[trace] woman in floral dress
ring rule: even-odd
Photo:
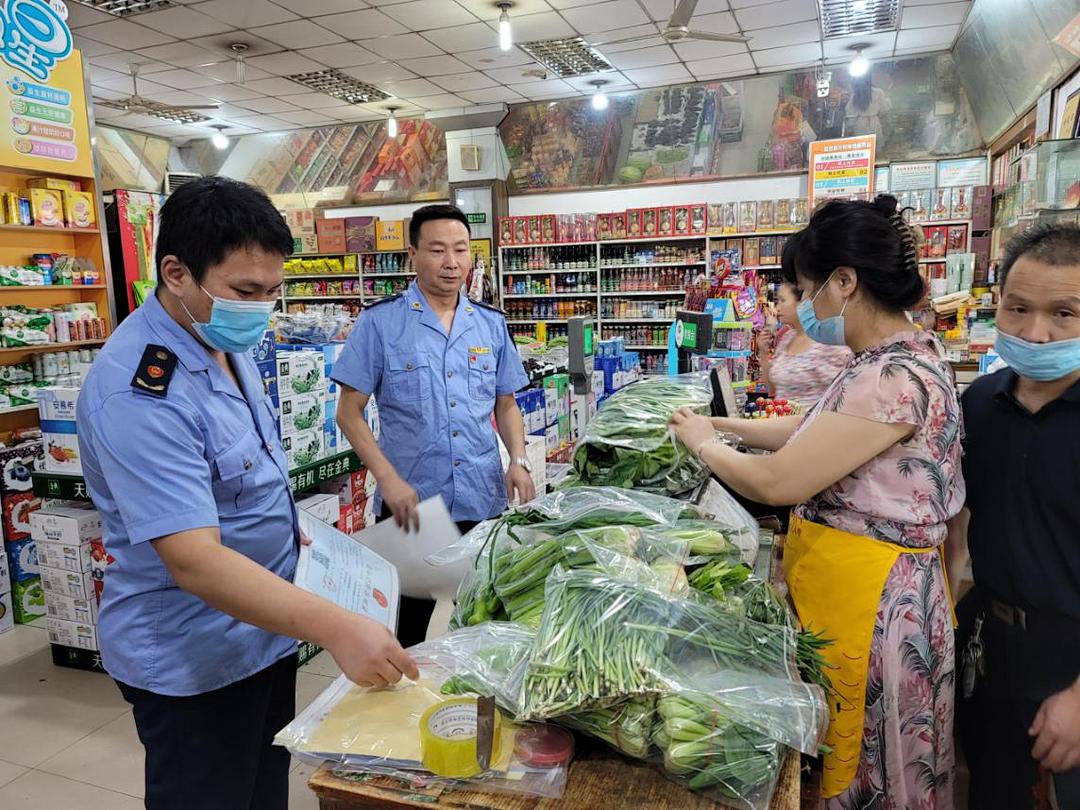
[[[760,421],[711,420],[681,411],[671,421],[678,435],[723,480],[746,497],[770,503],[797,503],[784,555],[788,585],[803,624],[837,640],[829,652],[834,690],[827,743],[834,751],[823,758],[823,792],[830,810],[948,810],[953,807],[954,769],[953,735],[954,649],[952,614],[940,554],[948,519],[959,512],[965,498],[960,466],[961,417],[952,372],[934,335],[915,331],[903,312],[923,296],[912,231],[900,220],[893,197],[880,197],[874,202],[834,202],[820,208],[784,256],[784,278],[805,290],[799,316],[810,338],[852,348],[853,358],[807,415]],[[777,451],[764,456],[739,453],[715,440],[717,429],[739,434],[746,444]]]

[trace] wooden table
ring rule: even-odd
[[[668,780],[657,767],[625,758],[598,745],[579,754],[571,764],[565,796],[559,800],[478,791],[454,790],[438,787],[413,790],[393,778],[361,774],[336,775],[326,765],[314,773],[308,784],[318,797],[320,810],[401,810],[405,808],[452,808],[459,810],[587,810],[634,808],[648,808],[652,810],[716,810],[721,806]],[[800,756],[788,750],[781,772],[780,780],[770,806],[771,810],[800,810]]]

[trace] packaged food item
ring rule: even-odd
[[[505,216],[499,218],[499,245],[506,245],[513,244],[513,217]]]
[[[40,188],[29,188],[31,213],[34,224],[45,227],[64,227],[64,209],[62,192],[54,189]]]
[[[773,200],[763,200],[758,203],[758,230],[772,230],[775,226],[775,208]]]
[[[744,201],[739,203],[738,216],[738,231],[745,233],[752,233],[758,230],[758,204],[754,201]]]
[[[15,624],[25,624],[35,621],[46,614],[44,591],[39,577],[34,577],[29,579],[12,583],[12,602]]]
[[[642,213],[642,235],[646,237],[652,237],[657,235],[657,208],[645,208]]]
[[[81,183],[77,180],[54,178],[47,178],[32,178],[27,180],[26,185],[29,188],[51,189],[68,192],[80,192],[82,188]]]
[[[96,225],[96,216],[93,195],[88,192],[66,190],[62,192],[64,205],[65,218],[68,228],[93,229]]]
[[[951,197],[949,188],[937,188],[933,190],[932,203],[930,217],[931,220],[945,220],[950,218]]]
[[[722,227],[722,233],[727,234],[737,233],[739,229],[737,218],[737,204],[733,202],[728,202],[721,205]]]
[[[627,238],[640,238],[642,235],[642,221],[643,209],[631,209],[627,211]]]
[[[658,209],[658,235],[662,237],[669,237],[675,234],[675,227],[672,207],[665,206]],[[681,233],[686,233],[689,227],[688,218],[684,213],[683,217],[684,229]]]
[[[707,232],[707,210],[705,204],[695,204],[690,207],[690,233],[696,235],[705,235]],[[677,225],[679,220],[676,220]]]

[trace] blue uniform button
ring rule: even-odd
[[[452,432],[452,437],[455,438],[459,437],[460,433],[461,432],[456,430]]]
[[[447,377],[450,378],[454,377],[453,376],[453,371],[448,371],[447,373]]]
[[[454,466],[456,467],[460,466],[462,460],[458,459],[454,461]]]
[[[450,407],[456,407],[457,402],[455,401],[457,400],[451,400],[450,403]]]

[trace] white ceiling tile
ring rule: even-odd
[[[277,98],[262,98],[236,102],[236,106],[247,109],[253,112],[263,114],[272,114],[289,111],[296,111],[302,108],[286,100]]]
[[[545,69],[537,65],[523,65],[513,67],[493,69],[484,72],[497,83],[505,86],[510,85],[522,84],[536,82],[539,78],[535,75],[524,75],[526,71],[541,70]]]
[[[224,83],[235,82],[237,78],[237,66],[234,59],[207,65],[195,66],[189,69],[195,72]],[[271,77],[271,74],[252,65],[249,61],[245,66],[245,81],[252,81]]]
[[[175,69],[154,74],[154,81],[176,89],[188,89],[211,86],[222,83],[203,74],[185,69]]]
[[[338,68],[354,67],[380,61],[381,57],[351,42],[344,42],[298,51],[304,56],[329,67]]]
[[[343,41],[342,37],[331,31],[308,20],[296,20],[252,29],[252,33],[264,39],[290,49],[311,48]]]
[[[917,6],[936,5],[941,4],[942,0],[905,0],[904,5],[905,8],[910,7]]]
[[[126,49],[135,49],[164,44],[173,41],[172,37],[139,25],[128,20],[114,19],[107,22],[96,24],[80,30],[80,34],[84,37]]]
[[[186,7],[173,7],[138,15],[137,19],[138,23],[163,33],[173,35],[177,32],[181,32],[185,39],[200,36],[206,36],[233,30],[231,24]]]
[[[693,77],[682,64],[671,64],[661,66],[622,71],[626,78],[640,87],[653,87],[662,85],[693,81]]]
[[[392,62],[381,62],[368,65],[344,69],[343,72],[353,77],[370,84],[379,85],[385,82],[400,81],[416,78],[412,72]]]
[[[807,43],[796,46],[762,50],[753,52],[753,58],[759,68],[786,65],[796,65],[811,64],[821,59],[821,49],[819,43]]]
[[[819,26],[816,20],[793,24],[748,31],[747,35],[751,38],[748,44],[752,51],[795,45],[818,41],[820,36]]]
[[[659,35],[659,27],[654,22],[643,25],[615,29],[599,32],[591,32],[584,33],[585,40],[604,55],[667,44]]]
[[[901,28],[929,27],[962,23],[967,15],[970,5],[967,1],[933,5],[905,7],[902,14],[901,23]]]
[[[633,83],[622,73],[615,71],[605,71],[607,72],[571,77],[563,80],[581,92],[592,93],[596,89],[590,82],[600,79],[606,81],[605,92],[612,93],[635,89]]]
[[[574,36],[578,32],[557,13],[552,11],[542,13],[525,15],[512,15],[511,19],[514,42],[524,42]],[[497,11],[489,25],[497,31]]]
[[[201,103],[218,103],[218,110],[213,113],[214,119],[230,119],[233,117],[239,117],[251,115],[251,111],[233,104],[216,102],[216,99],[208,98]]]
[[[444,55],[441,49],[416,33],[409,33],[400,35],[361,40],[363,46],[385,58],[398,60],[423,57]]]
[[[824,40],[824,56],[826,60],[840,58],[851,59],[855,55],[850,46],[857,45],[866,45],[862,52],[869,58],[885,58],[890,57],[895,46],[896,31],[890,31],[877,34],[865,35],[858,35]]]
[[[493,32],[489,26],[483,23],[477,22],[472,24],[445,28],[435,31],[429,31],[425,32],[425,38],[446,51],[452,53],[463,51],[486,48],[497,42],[497,34]]]
[[[357,105],[370,112],[379,115],[388,116],[390,107],[394,108],[396,117],[401,118],[411,117],[424,112],[422,108],[403,99],[391,99],[367,104]]]
[[[729,76],[747,75],[755,73],[755,65],[749,53],[745,53],[705,60],[688,62],[687,67],[698,80]]]
[[[286,96],[286,101],[301,109],[312,110],[318,110],[324,114],[328,114],[326,111],[333,108],[348,106],[348,102],[317,92],[306,92],[298,94]]]
[[[281,96],[306,92],[310,89],[284,78],[275,77],[271,78],[245,82],[243,87],[259,95]]]
[[[191,92],[183,90],[174,90],[166,92],[142,93],[147,97],[162,103],[176,106],[197,105],[211,105],[216,103],[216,102],[204,96]]]
[[[649,18],[634,0],[613,0],[578,8],[567,9],[561,12],[562,16],[579,31],[595,32],[649,23]]]
[[[248,29],[255,26],[266,25],[297,19],[298,15],[268,0],[208,0],[197,5],[197,9],[201,12],[228,23],[240,29]]]
[[[940,46],[950,46],[956,37],[960,27],[959,25],[951,25],[912,29],[903,29],[898,32],[895,45],[897,51]]]
[[[492,87],[490,88],[477,90],[465,91],[460,94],[469,100],[476,103],[517,102],[524,100],[524,97],[508,87]]]
[[[310,18],[332,14],[343,13],[356,10],[358,6],[364,4],[358,0],[304,0],[302,11],[305,17]],[[285,7],[289,9],[290,3],[286,0],[276,0]],[[367,5],[374,5],[374,3],[367,3]]]
[[[393,82],[386,82],[380,85],[380,89],[398,98],[407,99],[417,96],[439,95],[442,89],[424,78],[416,78]]]
[[[489,23],[497,22],[500,12],[494,5],[495,0],[457,0],[459,4],[481,20]],[[514,4],[509,12],[513,26],[517,18],[532,14],[551,11],[553,5],[545,0],[513,0]]]
[[[515,47],[508,52],[503,52],[497,46],[479,50],[463,52],[454,54],[457,58],[471,67],[484,70],[533,63],[534,59],[519,48]]]
[[[236,56],[230,47],[234,44],[239,42],[247,46],[246,58],[273,53],[277,53],[283,50],[282,46],[253,35],[249,30],[244,32],[233,32],[206,37],[197,38],[190,41],[190,44],[199,46],[218,55],[218,59],[232,59]]]
[[[115,53],[118,49],[114,46],[82,37],[77,31],[73,36],[74,43],[74,47],[80,50],[84,57],[90,58],[101,55]]]
[[[679,61],[675,52],[668,44],[655,47],[646,48],[611,54],[609,60],[613,66],[621,70],[670,64]]]
[[[413,31],[425,31],[446,27],[469,24],[478,21],[474,15],[456,3],[445,0],[413,0],[415,1],[391,5],[384,8],[382,12]]]
[[[470,70],[468,66],[451,56],[433,56],[424,58],[401,60],[402,65],[418,75],[428,77],[441,76],[456,73],[464,73]]]
[[[734,55],[747,52],[747,46],[743,43],[733,43],[699,41],[685,41],[678,43],[673,46],[677,54],[685,61],[698,61]]]
[[[160,125],[163,123],[162,119],[147,115],[132,113],[122,113],[119,117],[115,117],[110,120],[110,125],[113,125],[140,131],[148,127]]]
[[[513,90],[532,100],[538,100],[578,95],[580,91],[561,79],[550,79],[545,81],[533,82],[515,86]]]
[[[772,2],[736,10],[734,16],[743,30],[753,29],[817,19],[817,6],[815,0],[784,0],[780,2]]]
[[[115,79],[111,79],[103,82],[99,85],[94,85],[109,89],[131,93],[133,85],[131,76],[126,76]],[[166,92],[175,89],[149,80],[139,78],[138,83],[139,92],[142,96],[150,92]]]
[[[476,90],[494,86],[498,83],[485,74],[477,71],[473,72],[434,77],[433,82],[446,90],[453,92],[468,90]]]
[[[325,66],[292,50],[283,53],[256,57],[246,60],[246,64],[266,73],[279,76],[285,76],[323,70]]]
[[[651,18],[658,22],[666,22],[673,12],[674,4],[673,0],[643,0],[644,5]],[[695,9],[695,17],[721,12],[728,11],[728,0],[700,0]],[[690,27],[696,27],[694,18]]]
[[[147,75],[164,70],[175,69],[172,65],[146,58],[137,53],[123,52],[111,53],[94,57],[90,60],[91,67],[101,67],[124,73],[130,73],[130,67],[132,63],[138,64],[139,76]]]
[[[305,110],[299,110],[295,111],[278,113],[276,117],[294,124],[315,126],[322,125],[335,120],[332,117],[320,112]]]
[[[130,75],[127,71],[111,69],[91,63],[90,70],[90,80],[92,84],[103,86],[106,81],[127,77]]]
[[[67,22],[70,29],[74,31],[80,28],[117,19],[112,15],[83,5],[78,3],[72,3],[68,8]],[[79,47],[77,40],[74,47]]]
[[[161,61],[177,67],[182,67],[186,68],[218,62],[232,57],[231,53],[224,53],[218,50],[211,50],[185,41],[178,41],[139,50],[138,54],[143,57]]]
[[[319,17],[316,21],[320,25],[343,36],[347,39],[356,40],[374,37],[402,34],[407,32],[406,28],[377,9],[363,9],[356,11]]]
[[[738,10],[742,8],[765,5],[778,1],[776,0],[728,0],[730,7],[734,10]]]
[[[704,15],[695,15],[691,21],[691,28],[698,31],[723,34],[736,34],[740,32],[740,28],[732,13],[727,12]]]
[[[202,90],[212,98],[221,101],[240,101],[255,98],[265,95],[245,85],[225,84]]]
[[[347,107],[330,109],[325,111],[329,116],[339,121],[352,123],[357,122],[374,120],[377,118],[382,118],[386,115],[378,115],[364,109],[357,105],[348,105]]]
[[[470,102],[455,95],[451,94],[439,94],[437,95],[414,98],[413,102],[419,106],[429,110],[440,110],[447,109],[462,108],[470,106]]]
[[[235,119],[236,123],[267,131],[291,129],[296,127],[288,122],[278,118],[264,115],[260,116],[253,116],[242,119]]]

